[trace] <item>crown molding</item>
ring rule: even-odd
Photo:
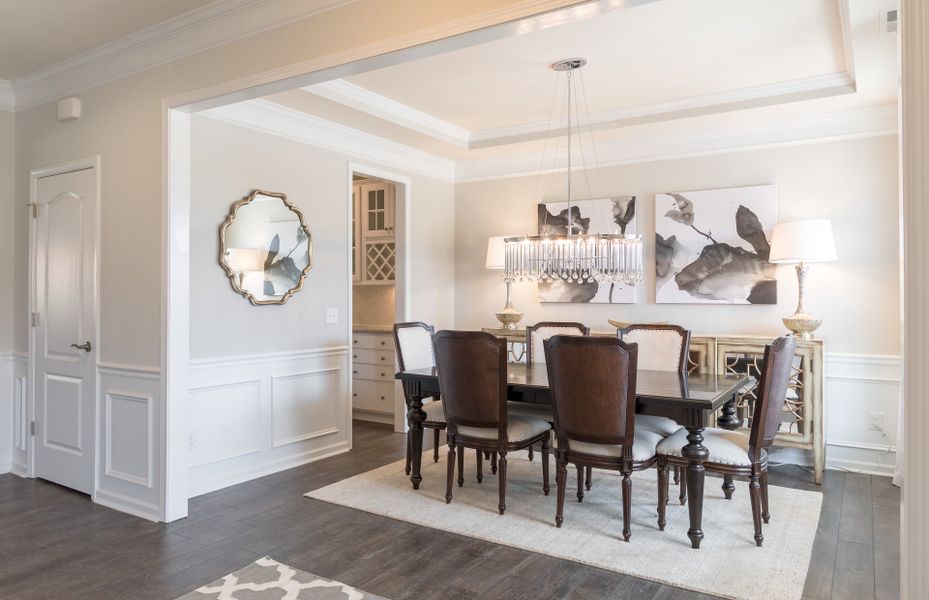
[[[329,81],[300,88],[305,91],[361,111],[439,140],[464,148],[468,148],[471,135],[470,131],[397,101],[341,79]]]
[[[200,114],[222,121],[344,154],[387,167],[452,182],[455,174],[455,165],[454,161],[298,111],[280,105],[266,100],[257,99],[204,111]]]
[[[216,0],[216,1],[14,80],[12,86],[16,93],[16,109],[29,108],[92,88],[135,73],[188,56],[301,19],[352,3],[358,0]],[[3,99],[3,90],[0,86],[0,103]]]
[[[709,126],[696,130],[658,135],[645,135],[598,146],[598,167],[614,166],[788,146],[894,134],[898,133],[897,108],[894,104],[748,123]],[[457,161],[455,182],[466,182],[535,175],[539,173],[541,153],[526,153],[518,155]],[[563,149],[556,154],[547,153],[555,164],[567,164],[567,157]],[[565,167],[545,170],[545,172],[565,172]]]
[[[15,99],[12,85],[10,81],[4,80],[0,80],[0,110],[7,111],[11,111],[15,110]]]

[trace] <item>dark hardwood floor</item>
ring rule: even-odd
[[[0,599],[173,599],[267,554],[284,563],[394,599],[575,599],[698,600],[707,596],[558,559],[405,523],[302,497],[305,492],[401,458],[405,438],[379,426],[356,422],[354,451],[192,499],[189,518],[167,525],[151,523],[91,503],[87,497],[41,480],[26,480],[9,474],[0,476]],[[885,478],[829,470],[822,488],[824,502],[804,599],[898,599],[899,531],[899,491]],[[771,484],[816,490],[807,473],[796,467],[775,467],[771,475]]]

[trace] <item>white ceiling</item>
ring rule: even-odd
[[[207,4],[213,0],[151,0],[147,1],[119,0],[0,0],[0,79],[11,80],[33,72]]]

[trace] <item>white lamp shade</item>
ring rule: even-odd
[[[806,263],[835,261],[837,258],[831,223],[828,219],[806,219],[779,223],[774,226],[771,243],[769,261],[773,263]]]
[[[504,269],[505,265],[505,247],[504,240],[508,237],[514,236],[495,236],[488,239],[487,250],[485,265],[486,269]]]
[[[230,269],[234,271],[262,271],[267,257],[267,252],[260,250],[248,248],[228,248],[226,255],[226,261]]]

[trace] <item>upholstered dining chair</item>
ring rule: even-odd
[[[401,371],[436,367],[432,339],[434,327],[421,322],[394,323],[393,330],[398,362]],[[434,461],[438,463],[439,457],[440,433],[446,426],[441,401],[438,397],[434,397],[431,401],[423,405],[423,410],[427,415],[422,427],[434,430]],[[412,433],[408,432],[405,470],[408,475],[411,470]]]
[[[556,525],[560,527],[563,521],[568,464],[576,464],[580,475],[582,467],[594,467],[619,471],[622,475],[623,537],[628,542],[631,536],[631,472],[650,468],[656,461],[655,447],[662,439],[659,434],[648,430],[637,430],[635,418],[636,397],[637,349],[635,344],[628,344],[611,337],[579,337],[558,335],[551,338],[544,343],[557,442],[556,455],[556,476],[557,494]]]
[[[478,469],[481,469],[481,451],[496,451],[498,457],[499,513],[504,514],[506,506],[507,453],[527,448],[534,444],[542,444],[543,493],[549,494],[548,460],[550,451],[549,444],[551,425],[547,420],[534,417],[509,414],[507,398],[507,354],[506,341],[486,332],[452,331],[441,331],[433,336],[443,407],[447,424],[448,462],[446,502],[451,503],[456,452],[457,448],[458,484],[463,486],[463,448],[475,448],[478,452]]]
[[[791,335],[779,338],[765,348],[763,362],[761,367],[754,415],[749,433],[712,428],[707,428],[704,432],[703,446],[708,449],[708,457],[704,464],[706,471],[749,478],[749,484],[754,527],[754,540],[759,547],[763,544],[762,521],[767,524],[770,517],[768,501],[768,449],[771,445],[779,428],[796,346],[796,339]],[[682,457],[682,449],[687,443],[687,430],[682,430],[660,441],[657,447],[659,476],[658,523],[660,529],[664,530],[668,489],[668,465],[684,466],[688,461]]]
[[[555,335],[589,336],[589,327],[580,322],[549,322],[540,322],[526,327],[526,345],[527,351],[526,358],[527,364],[545,363],[544,341]]]

